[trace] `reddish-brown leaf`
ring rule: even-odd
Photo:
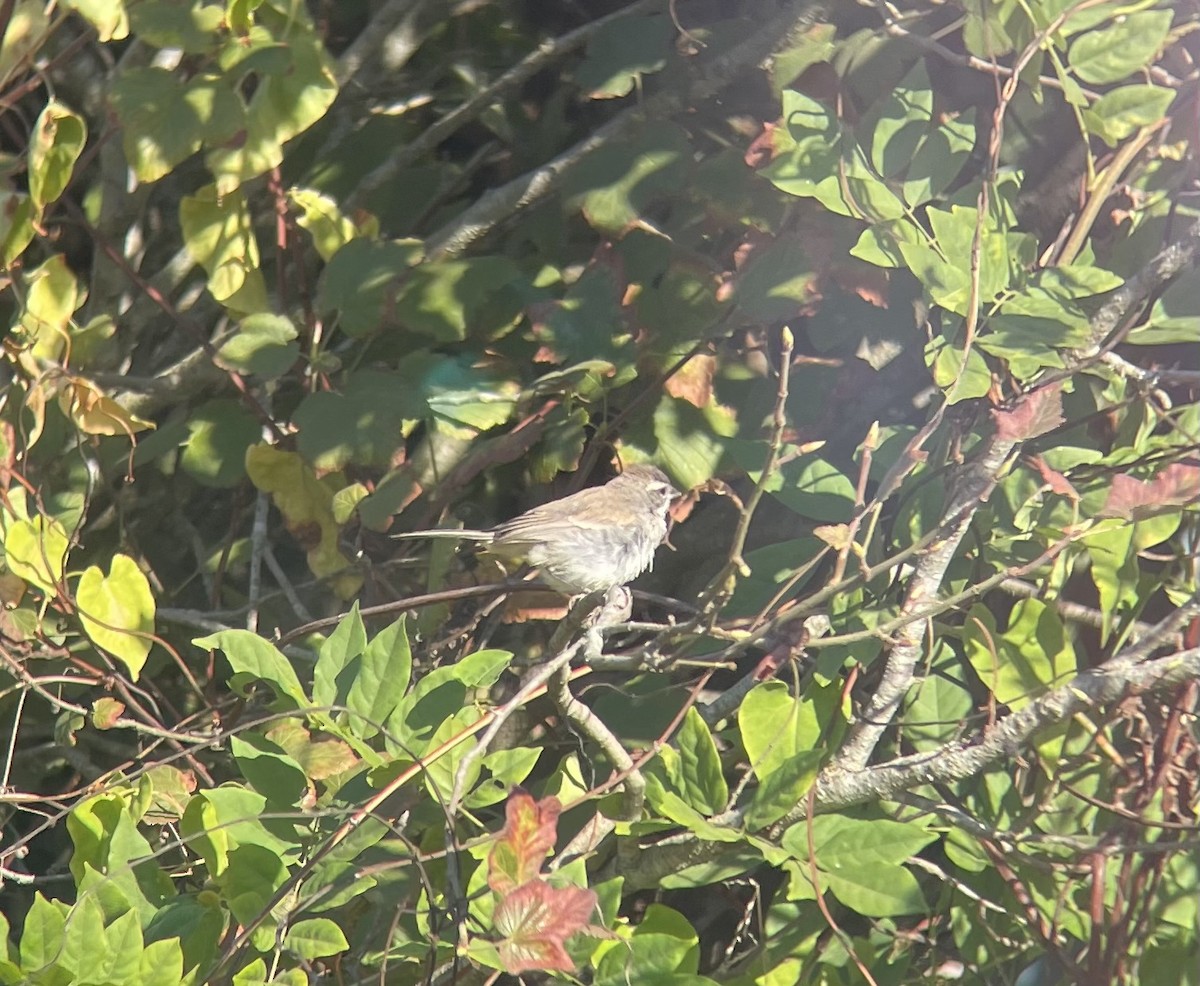
[[[489,856],[489,887],[498,894],[507,894],[536,877],[544,860],[555,844],[557,821],[562,809],[561,802],[553,796],[535,802],[529,793],[515,788],[506,802],[506,825],[498,836]]]
[[[664,388],[671,396],[684,399],[699,408],[707,408],[711,402],[713,395],[713,381],[717,364],[716,357],[708,354],[698,354],[665,381]]]
[[[1181,463],[1174,463],[1164,468],[1150,481],[1142,481],[1125,474],[1119,474],[1113,478],[1107,501],[1100,515],[1106,517],[1116,517],[1133,520],[1137,520],[1187,504],[1200,497],[1200,466]]]
[[[1067,497],[1074,502],[1080,501],[1080,496],[1064,474],[1050,467],[1040,455],[1029,456],[1029,462],[1037,471],[1043,480],[1055,494]]]
[[[498,945],[499,954],[507,972],[514,975],[531,970],[572,971],[575,967],[564,947],[567,938],[587,927],[597,902],[596,894],[590,890],[572,886],[556,888],[536,878],[513,890],[497,903],[493,917],[495,928],[503,936]]]
[[[1047,433],[1062,424],[1064,419],[1060,384],[1053,384],[1033,391],[1020,398],[1011,410],[992,410],[992,415],[998,438],[1016,442],[1027,441]]]

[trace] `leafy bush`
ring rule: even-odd
[[[1196,745],[1200,392],[1194,113],[1196,11],[1159,2],[856,5],[659,3],[479,4],[16,0],[0,45],[7,145],[0,255],[6,278],[0,449],[3,712],[13,724],[4,770],[2,982],[105,984],[545,981],[693,983],[1197,982]],[[454,521],[482,528],[639,461],[654,462],[687,494],[633,612],[512,591],[487,561],[386,536]]]

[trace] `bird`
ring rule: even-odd
[[[646,464],[633,464],[602,486],[589,488],[535,507],[489,530],[439,529],[394,534],[395,539],[446,538],[485,543],[488,551],[506,561],[525,564],[537,569],[542,581],[556,591],[573,596],[612,589],[626,584],[651,567],[655,553],[667,535],[667,514],[673,500],[682,495],[659,468]]]

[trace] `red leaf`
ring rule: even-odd
[[[1016,442],[1026,441],[1048,433],[1064,422],[1060,384],[1054,384],[1033,391],[1021,397],[1010,411],[992,410],[992,415],[999,438]]]
[[[1114,475],[1106,503],[1099,516],[1137,520],[1160,513],[1171,508],[1182,506],[1200,497],[1200,466],[1181,463],[1174,463],[1164,468],[1151,481],[1142,481],[1125,474]]]
[[[498,944],[499,954],[507,972],[513,975],[532,970],[573,971],[574,965],[562,944],[568,937],[586,928],[597,903],[597,896],[592,890],[576,887],[555,888],[538,878],[517,888],[500,900],[494,911],[493,920],[496,930],[504,937]]]
[[[1068,498],[1074,502],[1079,502],[1080,496],[1064,474],[1050,467],[1040,455],[1029,456],[1029,462],[1038,472],[1042,479],[1054,493]]]
[[[506,824],[489,854],[489,887],[498,894],[505,894],[519,887],[536,877],[544,860],[555,844],[557,820],[563,809],[559,800],[552,796],[537,802],[527,793],[515,788],[506,804]]]

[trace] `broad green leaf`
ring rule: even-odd
[[[818,272],[799,241],[793,238],[780,238],[765,248],[755,252],[746,268],[740,272],[737,281],[736,299],[739,307],[755,320],[765,322],[793,320],[815,305],[821,294],[818,285]]]
[[[625,432],[624,440],[639,453],[637,460],[657,460],[680,488],[695,488],[715,475],[724,454],[724,439],[736,433],[737,423],[728,409],[714,403],[703,409],[684,399],[663,394],[650,420],[643,419],[631,425]]]
[[[84,630],[95,644],[119,658],[129,671],[132,679],[137,680],[153,643],[156,604],[147,579],[134,560],[123,554],[113,556],[108,576],[97,566],[88,567],[81,578],[76,591],[76,602]]]
[[[722,811],[725,807],[729,795],[718,752],[709,729],[694,707],[688,709],[675,739],[680,755],[680,791],[686,801],[702,813],[710,815]]]
[[[396,287],[391,307],[393,317],[407,329],[432,338],[437,344],[464,340],[469,333],[488,334],[499,329],[517,315],[516,304],[508,313],[498,294],[519,279],[517,267],[505,257],[491,256],[461,260],[429,261],[401,273],[395,280]]]
[[[207,3],[185,2],[176,4],[136,3],[129,6],[130,27],[139,40],[161,48],[178,48],[189,54],[209,54],[220,44],[223,13],[221,6]]]
[[[281,857],[270,849],[254,843],[244,843],[232,847],[228,854],[228,866],[216,879],[231,914],[240,922],[245,923],[258,917],[287,879],[288,871]],[[265,926],[273,929],[274,922],[269,920]]]
[[[219,360],[222,365],[241,373],[256,375],[265,379],[273,379],[284,374],[295,362],[299,354],[299,346],[295,341],[298,334],[296,328],[288,318],[267,313],[257,313],[242,320],[236,333],[223,344],[218,351]]]
[[[841,902],[854,911],[865,916],[883,918],[925,913],[930,909],[919,883],[912,873],[901,866],[861,866],[834,870],[822,870],[829,887]]]
[[[406,618],[402,615],[400,619],[382,631],[366,645],[346,701],[349,708],[359,714],[349,718],[349,728],[365,740],[378,732],[379,724],[386,722],[407,690],[412,671],[412,657],[406,630]]]
[[[321,481],[298,454],[260,443],[248,449],[246,455],[247,473],[255,487],[270,494],[275,505],[283,515],[289,530],[294,531],[306,550],[309,567],[316,576],[328,576],[341,573],[350,566],[350,561],[342,553],[338,544],[338,528],[332,512],[333,490],[330,485]],[[350,598],[362,583],[358,574],[346,573],[333,582],[335,589],[342,598]]]
[[[87,128],[84,119],[56,100],[51,100],[43,109],[36,121],[29,149],[29,169],[28,176],[30,195],[36,208],[42,209],[59,198],[71,180],[75,165],[87,141]]]
[[[189,414],[187,422],[188,437],[180,457],[180,466],[194,479],[203,486],[226,488],[235,486],[246,477],[246,451],[262,439],[263,428],[256,416],[239,401],[227,398],[220,398],[201,405]]]
[[[139,181],[154,182],[167,175],[206,143],[215,144],[230,138],[242,126],[244,112],[241,102],[226,80],[219,76],[202,73],[184,82],[178,74],[158,66],[130,68],[115,75],[109,95],[122,125],[122,137],[125,154]],[[141,10],[162,5],[138,4],[136,9]]]
[[[104,928],[103,941],[104,961],[93,967],[91,974],[95,979],[114,983],[139,982],[144,944],[143,936],[138,914],[131,910],[112,921]]]
[[[106,42],[125,39],[129,32],[129,21],[125,6],[125,0],[65,0],[65,6],[76,11],[96,28],[99,42]]]
[[[283,942],[284,949],[302,959],[310,960],[337,954],[348,949],[350,945],[340,927],[333,921],[327,918],[315,918],[298,921],[289,927]]]
[[[4,545],[6,565],[13,574],[51,594],[57,592],[57,585],[63,577],[68,547],[67,533],[58,521],[39,516],[28,520],[24,519],[9,523],[5,532]]]
[[[311,189],[294,187],[288,190],[289,201],[299,212],[296,222],[311,235],[314,246],[322,260],[328,262],[339,249],[359,235],[359,231],[352,222],[344,217],[333,198]]]
[[[1156,299],[1146,324],[1135,327],[1128,335],[1126,342],[1137,345],[1155,345],[1179,343],[1193,343],[1196,338],[1196,327],[1200,322],[1200,277],[1192,276],[1179,277]]]
[[[766,775],[755,790],[745,812],[745,827],[751,831],[757,831],[777,821],[800,804],[816,779],[824,760],[824,751],[819,749],[800,752],[779,764]]]
[[[36,972],[60,961],[64,950],[65,906],[61,907],[43,897],[40,891],[35,891],[33,902],[25,915],[20,945],[20,961],[24,972],[28,974]]]
[[[351,337],[361,337],[379,330],[392,315],[391,306],[399,281],[405,272],[422,258],[422,246],[414,241],[376,242],[363,236],[348,241],[333,254],[322,272],[317,295],[317,304],[322,310],[337,309],[339,316],[338,327]]]
[[[61,945],[62,950],[57,962],[65,969],[75,971],[77,976],[84,977],[92,970],[102,969],[110,963],[111,959],[106,947],[103,910],[93,896],[83,896],[72,908],[65,925]],[[101,973],[99,982],[110,981]]]
[[[1115,625],[1129,617],[1138,605],[1140,594],[1140,576],[1136,554],[1133,549],[1134,525],[1123,522],[1111,522],[1088,534],[1085,543],[1091,561],[1090,576],[1099,596],[1099,607],[1103,616],[1100,640],[1102,645],[1106,643]]]
[[[25,283],[24,307],[20,321],[21,327],[33,339],[33,354],[43,360],[58,361],[69,351],[69,329],[73,313],[82,304],[84,297],[79,284],[62,254],[52,254],[42,265],[28,274]]]
[[[240,771],[254,790],[268,799],[269,804],[275,808],[297,805],[309,789],[305,773],[298,763],[275,743],[263,736],[250,732],[230,737],[230,752]]]
[[[1102,27],[1078,36],[1070,46],[1068,61],[1070,69],[1083,81],[1090,84],[1104,84],[1116,82],[1148,66],[1165,41],[1174,15],[1170,10],[1151,10],[1129,13],[1106,21]]]
[[[1104,94],[1083,112],[1083,118],[1089,130],[1112,147],[1133,134],[1141,127],[1152,125],[1162,119],[1175,96],[1175,92],[1168,88],[1145,84],[1137,84],[1120,87]]]
[[[952,396],[955,403],[985,396],[991,388],[992,376],[986,362],[974,346],[969,353],[964,371],[961,347],[952,343],[943,336],[936,336],[925,348],[926,363],[930,366],[936,385],[948,391],[953,386]]]
[[[575,82],[593,99],[613,98],[628,95],[646,74],[657,72],[665,66],[675,34],[669,18],[663,14],[652,14],[645,16],[624,17],[605,24],[589,38],[584,59],[574,71]]]
[[[353,664],[352,672],[357,669],[357,659],[361,656],[366,645],[366,633],[359,611],[358,602],[354,601],[350,611],[338,624],[334,631],[322,644],[313,673],[312,695],[314,704],[324,706],[344,704],[351,682],[341,678],[345,669]]]
[[[851,519],[854,508],[855,493],[853,484],[847,476],[825,459],[814,456],[805,456],[784,468],[781,482],[776,489],[774,480],[768,488],[773,497],[801,516],[809,520],[832,523],[843,523]]]
[[[682,981],[691,984],[699,962],[699,938],[689,922],[679,913],[661,904],[649,904],[642,921],[629,939],[616,944],[604,953],[596,968],[594,986],[628,986],[632,983],[677,983],[676,973],[687,975]]]
[[[231,629],[193,640],[194,645],[203,648],[218,648],[224,653],[232,669],[231,686],[245,695],[245,686],[252,681],[261,681],[269,685],[275,693],[277,706],[282,709],[304,709],[312,704],[305,693],[293,668],[286,658],[278,649],[258,635],[246,630]]]
[[[1056,611],[1037,599],[1021,599],[1015,604],[1010,614],[1007,630],[997,635],[991,617],[981,605],[972,608],[964,634],[964,643],[968,658],[981,680],[993,693],[998,701],[1017,709],[1027,704],[1048,689],[1066,680],[1076,670],[1076,660],[1072,644]]]
[[[639,220],[654,201],[675,191],[687,178],[693,153],[687,134],[674,124],[664,120],[645,130],[637,140],[606,143],[568,172],[564,182],[563,196],[568,208],[579,209],[594,229],[618,236]]]
[[[316,33],[305,7],[288,7],[286,12],[264,4],[257,9],[259,21],[285,49],[287,57],[256,63],[256,85],[245,109],[244,133],[239,141],[212,147],[205,158],[220,194],[228,194],[250,180],[283,163],[283,144],[307,130],[323,116],[338,93],[333,61],[322,40]]]
[[[140,955],[140,972],[130,981],[135,981],[141,986],[178,986],[183,981],[184,965],[184,956],[181,940],[176,936],[146,943]]]
[[[742,742],[749,758],[751,768],[761,783],[784,764],[815,749],[820,739],[823,727],[815,702],[796,700],[782,681],[768,681],[755,686],[747,695],[740,706],[737,719]]]
[[[192,798],[180,823],[180,829],[189,847],[203,856],[210,876],[220,877],[230,864],[230,855],[238,846],[249,845],[261,848],[276,860],[287,864],[298,858],[301,849],[299,835],[294,827],[261,817],[267,814],[267,801],[263,796],[236,785],[228,784],[200,792]]]
[[[208,275],[208,287],[214,298],[234,312],[260,312],[268,307],[265,284],[260,267],[261,260],[250,213],[242,194],[233,190],[221,196],[214,185],[208,185],[181,199],[179,213],[184,242],[195,261],[203,267]]]

